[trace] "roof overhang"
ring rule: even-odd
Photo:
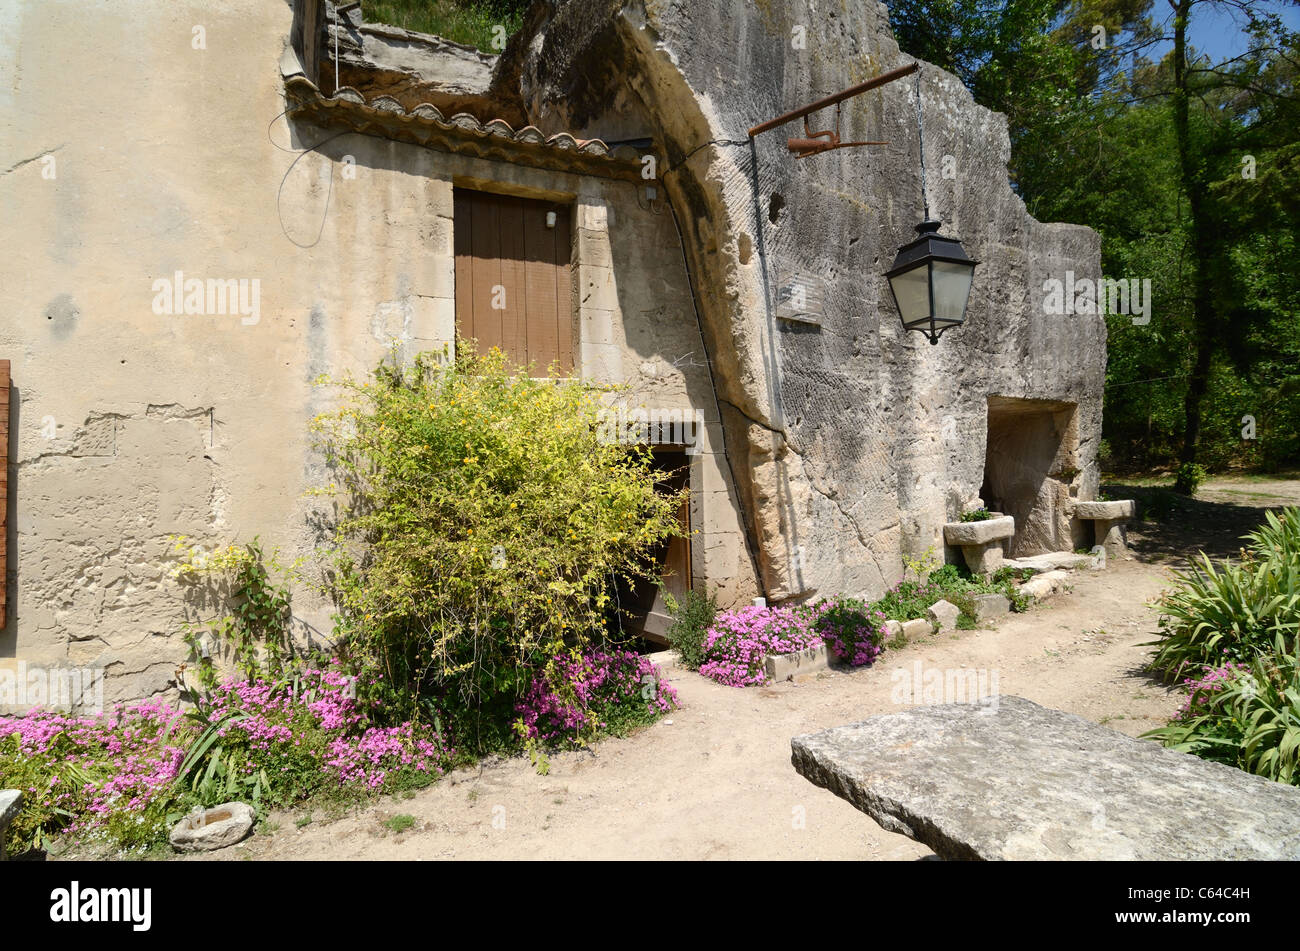
[[[641,178],[640,153],[628,146],[609,147],[600,139],[579,139],[565,132],[547,136],[531,124],[517,130],[501,118],[484,122],[465,112],[446,117],[435,105],[425,103],[408,110],[392,96],[381,96],[368,100],[355,89],[345,86],[328,97],[294,63],[283,63],[288,118],[307,120],[323,127],[342,128],[367,135],[399,141],[451,153],[555,171],[635,181]]]

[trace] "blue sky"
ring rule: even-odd
[[[1243,29],[1244,17],[1239,13],[1234,17],[1216,4],[1200,4],[1193,7],[1190,34],[1192,44],[1198,51],[1208,54],[1216,63],[1240,54],[1248,47]],[[1300,31],[1300,7],[1266,0],[1255,0],[1255,8],[1281,14],[1288,28]],[[1168,31],[1172,31],[1172,12],[1166,2],[1158,0],[1152,9],[1153,18]],[[1152,59],[1158,59],[1173,47],[1170,42],[1152,50],[1149,54]]]

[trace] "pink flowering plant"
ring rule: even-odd
[[[427,784],[443,772],[455,753],[434,729],[406,722],[388,727],[375,725],[355,699],[351,681],[337,664],[278,681],[255,678],[223,681],[187,712],[158,701],[122,706],[99,716],[76,717],[39,709],[20,717],[0,718],[0,786],[24,791],[24,808],[10,830],[14,851],[45,847],[55,832],[103,831],[120,846],[142,845],[164,837],[167,827],[190,808],[232,800],[250,801],[261,811],[321,793],[365,794]]]
[[[662,671],[646,657],[630,651],[611,649],[569,650],[556,655],[533,680],[516,707],[517,715],[516,730],[525,740],[548,745],[581,743],[603,733],[621,734],[636,726],[648,723],[679,706],[676,691],[662,679]]]
[[[725,685],[741,687],[766,683],[764,667],[767,654],[792,653],[819,645],[823,641],[820,633],[813,627],[814,615],[807,607],[746,607],[720,612],[706,635],[703,650],[707,660],[699,667],[700,673]]]
[[[183,714],[160,700],[121,706],[99,716],[75,716],[39,709],[21,717],[0,717],[0,788],[20,789],[24,797],[22,810],[9,828],[9,849],[16,852],[47,845],[53,833],[60,830],[75,832],[107,826],[123,844],[139,844],[152,839],[166,818],[166,805],[184,755]]]
[[[883,610],[865,605],[861,600],[847,598],[832,598],[821,601],[815,606],[813,626],[835,658],[842,663],[856,667],[872,664],[884,650],[886,616]]]
[[[825,644],[839,662],[852,666],[870,665],[883,651],[885,615],[882,611],[870,609],[855,599],[833,598],[810,605],[771,607],[748,606],[718,613],[704,640],[703,650],[706,660],[699,666],[700,673],[725,685],[741,687],[766,683],[765,663],[767,655],[793,653]]]

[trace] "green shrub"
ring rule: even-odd
[[[988,520],[993,518],[992,514],[985,506],[965,513],[960,516],[960,522],[967,523]]]
[[[391,817],[383,823],[391,831],[399,834],[412,828],[416,823],[415,817],[408,814],[399,814]]]
[[[692,589],[687,592],[685,597],[680,603],[665,590],[664,595],[669,610],[673,616],[673,621],[665,635],[684,668],[695,670],[707,659],[704,650],[704,640],[719,610],[715,592],[702,594]]]
[[[280,676],[288,672],[298,661],[290,635],[292,616],[290,589],[296,567],[281,565],[278,549],[265,554],[257,537],[241,545],[233,544],[209,553],[188,544],[185,536],[175,536],[174,549],[181,560],[170,576],[187,585],[205,585],[204,600],[224,605],[230,612],[184,624],[181,633],[192,651],[198,685],[210,690],[218,681],[217,658],[227,658],[244,677]]]
[[[1257,656],[1249,666],[1229,665],[1211,670],[1202,681],[1193,683],[1187,707],[1172,724],[1145,734],[1172,749],[1190,753],[1284,783],[1300,785],[1300,664],[1295,651],[1278,638],[1272,651]]]
[[[1151,663],[1152,669],[1173,678],[1187,671],[1231,661],[1251,663],[1277,641],[1293,646],[1300,619],[1300,508],[1289,508],[1279,516],[1269,511],[1265,525],[1247,536],[1251,544],[1237,564],[1223,560],[1217,565],[1203,553],[1190,571],[1179,573],[1175,589],[1162,599],[1161,636],[1153,644],[1158,648]]]
[[[1177,469],[1174,490],[1180,494],[1188,496],[1193,496],[1209,474],[1202,465],[1195,463],[1184,463]]]
[[[366,0],[364,8],[365,22],[386,24],[418,32],[432,34],[491,53],[499,52],[493,41],[500,35],[510,36],[519,29],[531,0]],[[498,26],[504,28],[504,34],[495,30]]]
[[[1149,497],[1139,508],[1138,519],[1156,522],[1163,522],[1167,521],[1179,505],[1178,494],[1166,487],[1158,487],[1152,491]]]
[[[514,704],[552,657],[602,639],[617,578],[654,578],[653,550],[680,530],[675,514],[684,496],[660,492],[649,451],[603,439],[598,392],[579,381],[515,376],[498,350],[476,357],[473,342],[463,342],[452,362],[424,353],[407,366],[382,364],[365,383],[342,379],[344,408],[316,419],[318,442],[339,482],[328,489],[340,508],[333,556],[336,633],[359,676],[359,696],[392,718],[432,720],[444,709],[460,750],[513,747]]]

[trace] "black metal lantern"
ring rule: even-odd
[[[936,344],[943,332],[964,322],[976,261],[969,258],[958,239],[939,235],[940,221],[931,218],[926,181],[923,116],[921,105],[921,73],[916,70],[915,97],[919,145],[921,192],[924,220],[916,228],[918,237],[899,249],[893,265],[886,275],[905,330],[917,330],[926,335],[932,345]]]
[[[916,227],[918,237],[900,248],[892,267],[886,274],[904,328],[925,333],[933,346],[943,332],[964,322],[976,261],[970,259],[957,239],[938,234],[941,222],[928,218]]]

